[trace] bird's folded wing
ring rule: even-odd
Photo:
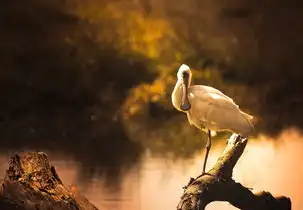
[[[224,94],[218,90],[211,87],[203,86],[203,90],[202,88],[192,88],[189,95],[189,100],[193,102],[196,100],[201,100],[201,102],[207,102],[207,103],[217,107],[219,108],[232,109],[238,109],[239,107],[232,99]]]
[[[216,94],[225,98],[228,100],[229,100],[234,103],[233,99],[232,99],[219,90],[209,86],[199,85],[194,85],[189,87],[191,93],[192,92],[196,94],[197,95],[204,94],[202,93]]]
[[[204,96],[208,98],[210,104],[211,104],[216,107],[220,108],[231,109],[237,109],[240,107],[232,101],[225,97],[217,94],[215,93],[207,93],[207,96]]]
[[[206,91],[201,91],[195,90],[197,91],[191,91],[189,95],[189,100],[192,106],[191,111],[194,115],[194,118],[199,121],[201,121],[201,122],[197,124],[216,124],[216,123],[219,119],[224,118],[231,114],[232,113],[236,112],[240,109],[239,108],[233,101],[221,95],[221,94],[205,92]]]
[[[234,103],[233,99],[229,97],[223,93],[219,90],[209,86],[201,86],[206,90],[204,91],[210,94],[216,94],[221,96],[227,99],[228,100],[229,100]]]

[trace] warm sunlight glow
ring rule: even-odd
[[[250,140],[243,155],[235,168],[234,174],[234,178],[241,183],[257,192],[261,190],[269,191],[275,195],[286,195],[291,197],[293,204],[293,209],[299,209],[303,204],[301,197],[303,193],[302,189],[303,183],[303,170],[297,166],[299,160],[303,158],[303,137],[297,130],[286,130],[274,141],[262,135],[258,140]],[[178,163],[170,165],[159,160],[158,165],[162,170],[158,168],[151,170],[147,170],[143,173],[142,188],[147,187],[144,194],[141,199],[144,206],[140,209],[148,210],[157,209],[174,209],[182,192],[180,188],[187,183],[189,177],[199,174],[202,166],[203,154],[199,154],[192,162],[182,164]],[[224,143],[216,146],[211,150],[208,166],[213,165],[218,157],[224,149]],[[211,203],[207,208],[209,210],[228,210],[237,209],[227,203],[221,202]]]
[[[182,187],[188,182],[189,178],[197,175],[201,172],[203,156],[205,154],[201,153],[193,159],[188,161],[171,161],[146,155],[140,167],[135,167],[125,176],[119,195],[115,192],[106,189],[105,184],[102,178],[95,178],[89,183],[84,184],[79,182],[78,177],[79,169],[76,163],[71,160],[59,161],[52,161],[62,179],[67,186],[71,184],[76,185],[77,190],[82,192],[88,199],[101,209],[105,207],[112,209],[127,210],[131,209],[138,210],[171,209],[175,209],[182,192]],[[303,174],[303,169],[297,166],[298,162],[303,158],[303,135],[294,129],[284,131],[275,141],[265,136],[261,136],[257,139],[253,139],[249,140],[246,150],[236,166],[234,172],[234,178],[247,187],[252,188],[256,192],[262,190],[269,191],[275,195],[285,195],[291,197],[293,204],[293,209],[299,209],[303,204],[302,198]],[[225,145],[225,141],[221,141],[221,143],[214,146],[210,153],[208,168],[215,163],[216,160],[223,150]],[[232,210],[236,208],[224,202],[216,202],[208,205],[207,210]],[[0,156],[2,175],[7,165],[4,156]]]

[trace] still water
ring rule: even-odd
[[[139,162],[124,173],[121,178],[121,184],[117,187],[111,187],[102,175],[94,176],[84,182],[81,176],[81,167],[79,163],[71,157],[58,152],[48,151],[49,157],[52,163],[56,168],[59,175],[66,185],[73,185],[97,207],[104,210],[153,210],[157,209],[164,210],[176,209],[176,205],[182,192],[182,186],[188,182],[189,177],[198,175],[201,169],[202,162],[204,153],[196,155],[193,159],[184,161],[173,161],[153,156],[147,151]],[[269,191],[276,195],[285,195],[291,197],[293,204],[293,209],[298,210],[303,209],[303,169],[302,165],[303,155],[303,135],[294,129],[290,129],[284,131],[279,137],[274,140],[262,135],[256,139],[250,140],[243,155],[236,166],[234,172],[234,178],[247,187],[253,188],[254,191],[264,190]],[[216,145],[212,148],[208,164],[209,166],[213,164],[224,148],[224,141]],[[237,209],[226,203],[222,202],[216,202],[211,204],[206,208],[209,210],[228,210]],[[0,157],[0,165],[1,175],[1,179],[7,166],[7,154],[2,153]]]

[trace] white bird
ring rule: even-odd
[[[253,118],[254,117],[241,111],[239,107],[232,99],[213,87],[200,85],[191,85],[192,74],[190,68],[186,64],[182,64],[177,73],[177,81],[172,94],[172,105],[179,111],[186,113],[189,123],[204,131],[209,134],[206,146],[206,151],[202,174],[205,174],[205,169],[208,156],[211,145],[211,131],[220,131],[227,130],[241,135],[246,137],[254,131]]]

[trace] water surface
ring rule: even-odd
[[[65,155],[59,151],[48,151],[52,164],[56,167],[59,174],[65,185],[74,185],[80,191],[94,204],[99,208],[104,210],[108,209],[115,210],[143,210],[166,209],[175,209],[182,192],[182,186],[188,182],[189,177],[198,175],[201,169],[204,152],[202,152],[190,160],[179,161],[175,161],[153,156],[147,152],[143,156],[140,162],[121,173],[121,180],[120,184],[112,184],[104,175],[100,174],[93,176],[89,179],[83,179],[81,163],[69,156]],[[243,155],[236,166],[234,172],[234,178],[245,186],[251,188],[255,191],[265,190],[277,195],[286,195],[292,198],[293,205],[293,209],[303,209],[303,203],[302,199],[303,191],[303,169],[300,162],[303,157],[303,136],[297,130],[285,130],[275,141],[265,136],[261,136],[257,139],[250,140]],[[211,150],[208,167],[212,165],[224,149],[224,140],[222,143],[215,145]],[[236,209],[227,203],[221,202],[216,202],[211,204],[206,208],[209,210],[229,210]],[[2,152],[0,159],[0,168],[2,177],[7,166],[7,154]]]

